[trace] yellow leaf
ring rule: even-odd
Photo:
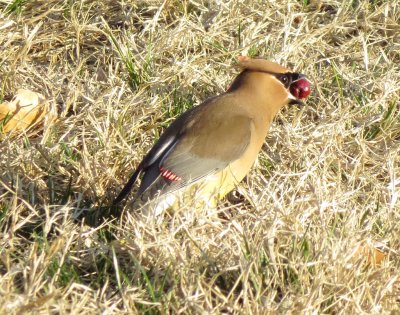
[[[0,104],[0,123],[2,126],[3,133],[7,133],[13,130],[23,130],[43,120],[46,113],[46,100],[44,96],[38,93],[23,89],[19,89],[16,95],[12,101]]]
[[[375,266],[379,266],[383,262],[386,257],[386,255],[384,252],[373,245],[365,243],[360,245],[359,245],[354,253],[353,259],[358,259],[360,258],[365,260],[366,262]]]

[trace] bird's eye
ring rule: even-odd
[[[288,75],[286,74],[282,74],[278,76],[278,78],[286,88],[288,88],[290,84],[290,79]]]

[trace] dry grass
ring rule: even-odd
[[[9,99],[19,87],[45,94],[59,119],[47,119],[41,127],[22,134],[8,134],[0,144],[0,313],[178,313],[337,313],[400,313],[399,251],[400,240],[400,6],[397,1],[273,1],[263,4],[259,1],[223,1],[218,5],[211,1],[112,1],[0,0],[0,102]],[[225,201],[214,211],[195,211],[190,206],[155,222],[145,223],[139,214],[133,212],[128,223],[109,222],[90,228],[81,215],[96,213],[110,203],[161,131],[182,111],[225,89],[238,72],[232,65],[237,54],[261,55],[307,74],[313,83],[313,91],[306,108],[287,108],[277,117],[256,166],[238,190],[246,192],[249,202]],[[387,255],[381,264],[375,264],[357,250],[361,246],[374,247],[378,242]]]

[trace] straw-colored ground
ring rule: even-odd
[[[206,1],[134,1],[0,0],[0,103],[11,99],[20,87],[43,94],[49,101],[50,110],[43,124],[24,133],[12,132],[2,136],[0,149],[0,314],[31,312],[36,314],[139,313],[316,313],[349,314],[353,313],[394,314],[400,312],[400,8],[398,1]],[[216,209],[194,210],[193,205],[148,224],[134,210],[128,222],[107,221],[99,226],[87,225],[87,215],[104,211],[165,127],[181,112],[224,90],[239,71],[234,66],[235,58],[239,54],[265,57],[307,74],[313,84],[312,94],[304,108],[286,107],[276,119],[255,167],[238,189],[244,197],[228,198]]]

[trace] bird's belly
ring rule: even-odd
[[[207,176],[200,180],[175,192],[166,194],[154,199],[144,213],[157,216],[167,210],[175,210],[187,206],[194,206],[195,208],[204,207],[215,207],[219,199],[221,199],[228,193],[234,189],[250,170],[256,159],[262,144],[252,144],[245,152],[240,159],[234,161],[221,171]]]
[[[256,159],[258,154],[259,149],[250,147],[240,159],[234,161],[230,164],[222,171],[212,175],[208,178],[201,184],[205,186],[203,189],[200,185],[199,189],[204,190],[204,194],[210,196],[214,196],[218,199],[222,198],[228,193],[234,189],[240,183],[250,170]]]

